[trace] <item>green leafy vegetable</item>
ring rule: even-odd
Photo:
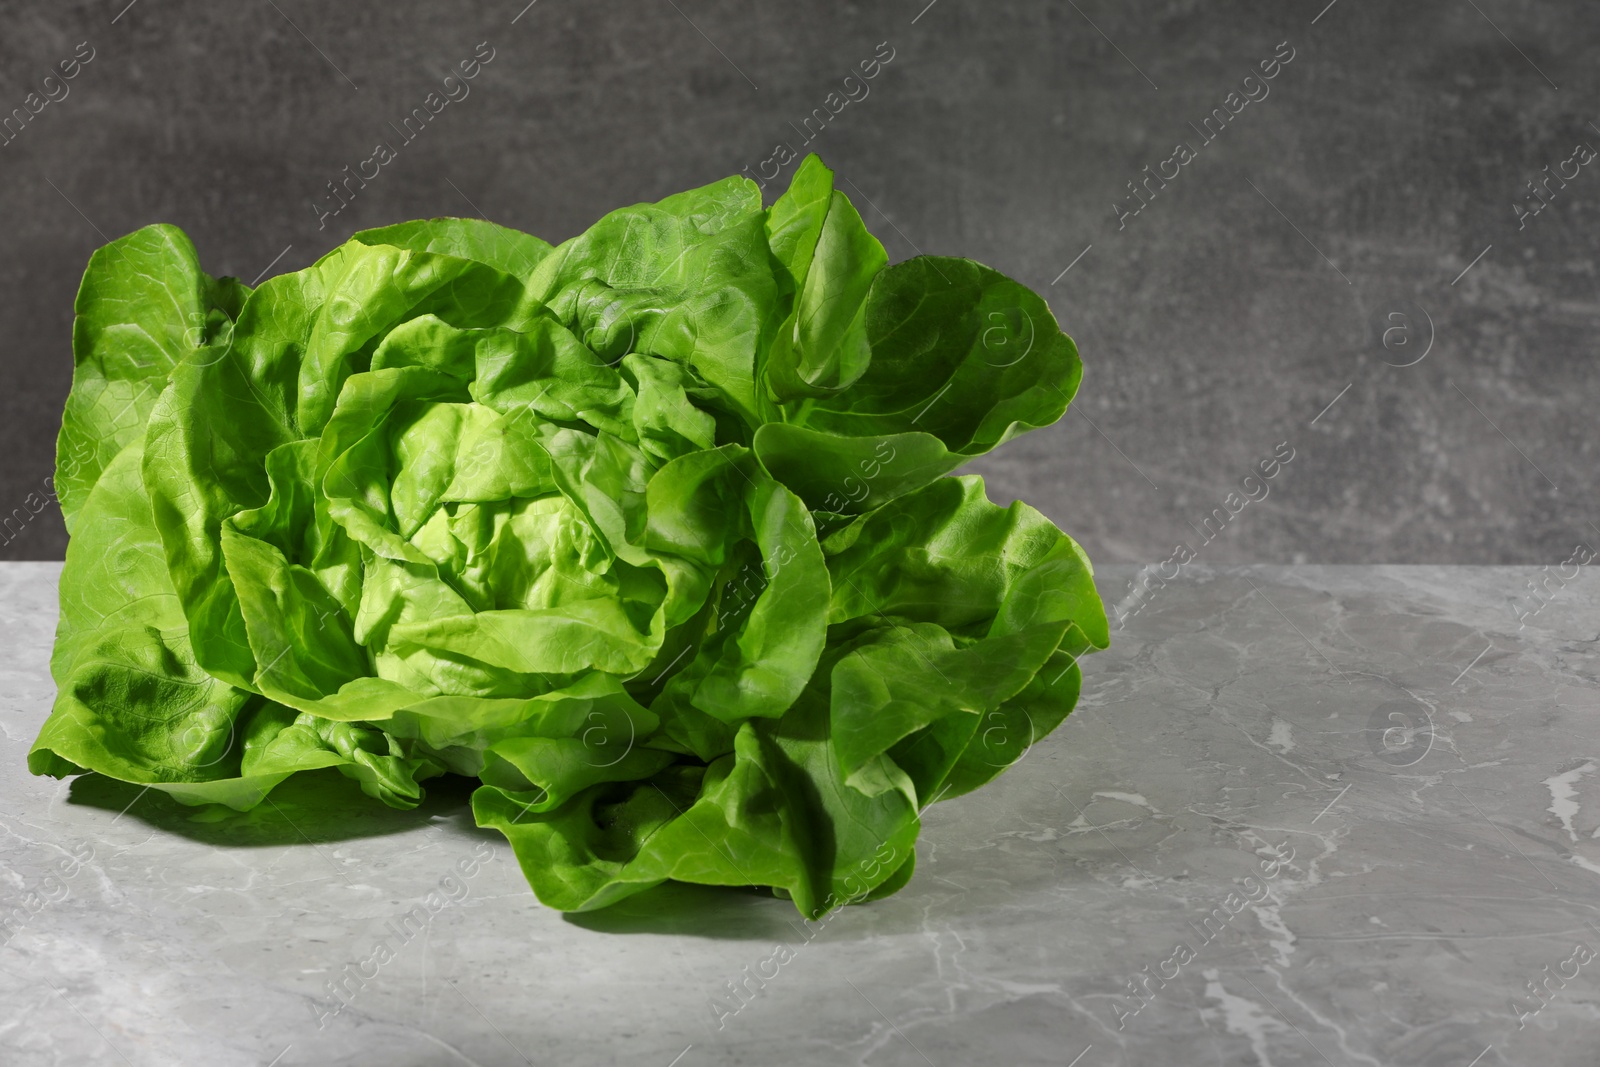
[[[76,306],[73,383],[59,436],[57,486],[71,533],[52,670],[59,697],[28,758],[34,773],[64,776],[91,770],[195,803],[251,808],[293,772],[334,767],[386,805],[416,806],[428,778],[448,772],[478,778],[474,816],[507,836],[539,899],[559,909],[595,909],[666,880],[772,887],[808,915],[898,890],[911,877],[921,810],[989,781],[1063,720],[1078,697],[1079,657],[1109,640],[1084,552],[1034,509],[990,504],[978,478],[948,476],[963,461],[1061,416],[1082,376],[1075,348],[1035,293],[970,260],[921,257],[894,266],[815,156],[770,209],[741,177],[613,213],[561,246],[477,220],[435,219],[362,232],[312,266],[255,288],[203,274],[190,241],[171,226],[149,226],[94,253]]]

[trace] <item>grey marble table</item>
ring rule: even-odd
[[[343,780],[289,782],[255,813],[217,817],[91,775],[71,784],[27,775],[23,756],[53,697],[46,665],[54,622],[56,564],[0,566],[0,898],[12,928],[0,955],[0,1064],[27,1064],[668,1064],[1107,1065],[1594,1065],[1600,1062],[1600,607],[1600,580],[1588,572],[1515,610],[1534,568],[1276,567],[1195,572],[1161,589],[1087,665],[1081,708],[990,788],[928,812],[914,880],[897,896],[805,925],[786,902],[754,893],[667,886],[597,915],[563,916],[535,902],[503,841],[473,828],[462,791],[439,790],[411,814],[367,804],[333,818]],[[1108,604],[1122,597],[1131,568],[1102,568]]]

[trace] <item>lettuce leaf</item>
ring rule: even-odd
[[[668,880],[770,887],[808,916],[896,891],[911,878],[922,809],[990,781],[1063,720],[1077,700],[1080,657],[1109,639],[1083,550],[1032,508],[990,504],[979,478],[949,476],[965,460],[1062,415],[1082,376],[1076,351],[1038,295],[976,262],[924,256],[893,266],[825,166],[810,156],[772,207],[741,177],[614,212],[561,246],[477,219],[431,219],[362,232],[309,267],[250,288],[203,274],[191,242],[171,225],[142,228],[93,254],[76,304],[73,381],[58,446],[57,484],[71,532],[52,667],[58,698],[28,757],[35,774],[98,773],[195,803],[250,809],[292,773],[335,767],[381,803],[416,806],[430,777],[448,772],[477,778],[474,817],[507,836],[538,898],[562,910],[598,908]]]

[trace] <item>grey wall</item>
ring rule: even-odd
[[[154,220],[189,231],[209,272],[243,277],[304,267],[354,230],[413,217],[476,212],[557,242],[609,209],[759,167],[846,75],[885,41],[895,57],[811,144],[837,171],[894,259],[922,252],[972,256],[1038,288],[1079,343],[1088,369],[1076,412],[976,465],[996,497],[1030,499],[1107,562],[1163,560],[1181,540],[1207,561],[1559,562],[1578,540],[1600,545],[1594,501],[1599,163],[1587,166],[1519,231],[1515,208],[1527,180],[1600,138],[1595,62],[1600,6],[1527,0],[1352,1],[1269,2],[902,0],[882,4],[539,0],[512,22],[524,2],[342,4],[113,0],[91,4],[0,4],[0,113],[17,106],[83,40],[96,56],[0,155],[0,513],[11,512],[46,480],[70,369],[71,302],[84,263],[97,244]],[[323,229],[309,204],[346,164],[356,164],[482,40],[496,51],[467,98],[451,105]],[[1294,57],[1209,145],[1192,128],[1285,40]],[[1209,545],[1194,529],[1281,442],[1295,456]],[[1139,214],[1117,221],[1127,182],[1171,156],[1181,140],[1197,153]],[[47,507],[0,549],[5,558],[59,558],[66,542],[58,513]]]

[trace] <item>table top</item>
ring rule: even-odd
[[[752,892],[667,885],[596,914],[563,916],[534,900],[503,838],[473,827],[465,790],[436,789],[416,812],[389,811],[333,777],[289,781],[251,814],[191,809],[93,774],[69,783],[28,775],[23,758],[54,696],[48,670],[58,563],[0,565],[0,923],[0,1062],[7,1064],[342,1064],[938,1065],[1420,1065],[1426,1067],[1595,1064],[1600,1031],[1600,579],[1526,567],[1188,567],[1113,631],[1112,649],[1086,660],[1080,708],[990,787],[927,811],[914,880],[896,896],[803,924],[790,903]],[[1098,575],[1108,606],[1122,601],[1134,568],[1109,566]]]

